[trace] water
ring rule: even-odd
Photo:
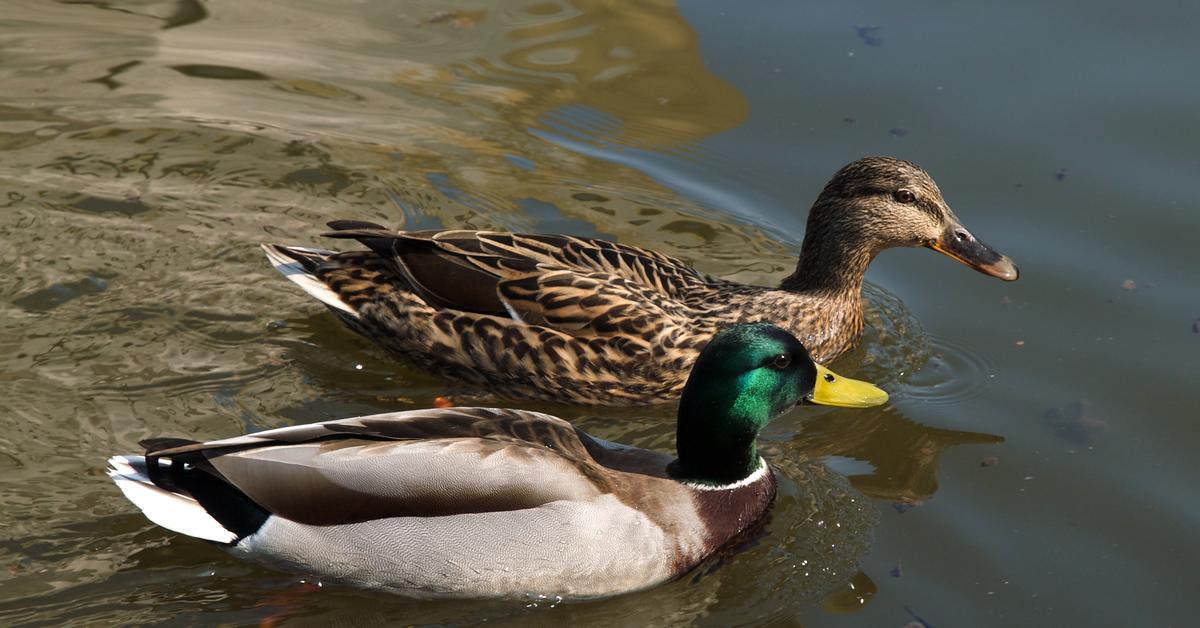
[[[720,3],[270,1],[183,0],[58,3],[9,0],[0,27],[0,467],[0,624],[205,623],[251,624],[548,622],[731,625],[992,625],[1190,625],[1196,576],[1195,382],[1200,359],[1196,176],[1200,169],[1196,26],[1200,10],[1188,3],[1010,3],[987,5]],[[722,276],[768,284],[791,272],[809,202],[836,167],[868,152],[902,156],[927,166],[967,227],[1020,264],[1022,280],[1004,285],[924,250],[886,251],[869,272],[870,326],[861,346],[834,366],[892,391],[890,406],[870,411],[802,410],[781,418],[764,433],[763,448],[781,473],[781,495],[766,536],[737,555],[653,591],[585,604],[426,603],[311,583],[235,561],[212,547],[159,530],[134,511],[103,475],[103,459],[152,434],[212,438],[276,426],[428,405],[436,396],[472,392],[392,364],[268,268],[257,242],[319,245],[323,221],[347,217],[412,228],[454,227],[578,232],[653,247]],[[665,450],[671,446],[671,409],[605,410],[543,406],[606,438]]]

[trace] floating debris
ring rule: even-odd
[[[76,281],[56,283],[46,288],[26,294],[13,300],[13,304],[27,311],[36,312],[48,311],[74,299],[87,295],[101,293],[107,290],[107,280],[96,276],[89,276]]]
[[[1016,345],[1014,346],[1022,347],[1026,344],[1024,340],[1017,340],[1014,344]]]
[[[1048,425],[1054,432],[1056,436],[1069,441],[1081,444],[1092,444],[1108,426],[1106,422],[1094,416],[1094,411],[1091,404],[1085,400],[1079,400],[1048,410],[1045,414],[1045,418]]]
[[[437,11],[422,23],[429,25],[436,24],[449,23],[454,29],[464,29],[474,27],[478,21],[484,14],[484,12],[468,12],[446,11]]]
[[[1121,289],[1128,291],[1136,290],[1136,284],[1134,280],[1130,279],[1125,279],[1120,285]]]
[[[129,216],[146,212],[153,208],[141,201],[139,195],[131,194],[122,199],[93,196],[88,196],[70,205],[70,207],[91,213],[98,214],[115,213]]]
[[[995,466],[999,464],[999,458],[996,456],[987,456],[982,459],[980,463],[980,467],[988,467]]]
[[[1054,174],[1055,181],[1064,181],[1067,176],[1068,172],[1067,168],[1057,168]]]
[[[536,167],[535,162],[527,158],[517,155],[511,154],[507,154],[503,157],[515,166],[526,171],[533,171]]]
[[[896,564],[891,570],[890,568],[889,573],[892,577],[897,578],[903,577],[902,563],[898,560]]]
[[[205,79],[262,81],[271,80],[270,76],[253,70],[231,66],[200,64],[183,64],[168,67],[188,77]]]
[[[872,25],[860,26],[856,25],[854,28],[856,34],[866,45],[878,47],[882,45],[883,41],[881,37],[877,34],[883,27]]]
[[[1192,331],[1196,334],[1200,334],[1200,318],[1197,318],[1192,325]]]
[[[931,624],[930,624],[912,610],[909,606],[905,605],[904,608],[907,613],[915,620],[905,626],[913,626],[916,628],[933,628]]]
[[[907,136],[909,132],[908,128],[898,127],[892,128],[887,132],[892,136],[898,138]]]

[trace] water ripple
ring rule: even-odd
[[[991,379],[995,377],[995,368],[989,358],[973,349],[930,334],[927,339],[930,347],[928,361],[911,375],[897,394],[898,397],[936,405],[954,405],[979,397],[987,388]]]

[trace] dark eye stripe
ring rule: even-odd
[[[924,212],[935,218],[942,219],[942,211],[939,206],[928,197],[908,187],[916,196],[916,201],[912,204],[916,206]],[[864,195],[878,195],[893,198],[896,189],[872,186],[862,188],[860,193]]]
[[[924,212],[935,218],[941,218],[942,214],[941,210],[935,202],[924,198],[918,198],[916,205]]]

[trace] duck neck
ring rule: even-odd
[[[755,401],[719,388],[710,386],[688,389],[680,403],[677,425],[677,444],[678,458],[676,468],[680,478],[703,484],[719,485],[737,482],[753,474],[761,464],[755,443],[759,428],[765,423],[771,411]]]
[[[859,295],[867,268],[873,259],[882,248],[871,238],[858,229],[847,223],[843,216],[822,204],[816,204],[811,211],[796,270],[781,282],[781,289],[797,292],[818,293],[827,296]]]

